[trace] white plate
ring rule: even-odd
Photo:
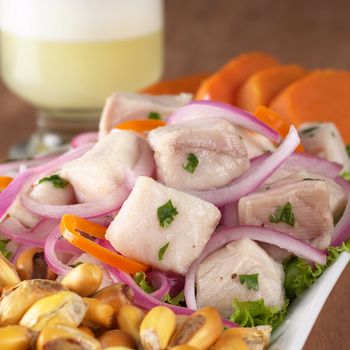
[[[272,342],[268,350],[302,350],[302,349],[315,322],[321,310],[334,286],[348,263],[350,259],[350,254],[346,253],[342,253],[338,258],[323,274],[316,282],[313,286],[297,299],[289,309],[288,315],[282,325],[275,330],[272,336]]]

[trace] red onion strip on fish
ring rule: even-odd
[[[200,119],[218,117],[225,119],[235,124],[263,135],[275,142],[280,142],[281,138],[277,132],[251,114],[234,106],[219,102],[207,101],[195,101],[177,109],[167,120],[167,124],[171,124],[180,123],[191,119],[200,118]]]
[[[98,140],[98,132],[84,132],[86,133],[81,133],[77,135],[72,139],[70,144],[72,148],[76,148],[86,144],[92,143],[96,143]]]
[[[325,264],[327,255],[322,251],[315,248],[303,241],[294,238],[285,234],[265,227],[249,226],[237,226],[235,227],[221,227],[215,232],[212,237],[199,257],[191,265],[185,279],[185,285],[184,289],[186,304],[191,309],[197,309],[197,306],[195,294],[195,279],[197,270],[200,264],[204,259],[230,242],[244,238],[250,239],[275,245],[279,247],[287,250],[298,256],[315,263]]]
[[[220,188],[204,191],[189,191],[189,193],[213,204],[220,207],[233,202],[254,191],[263,183],[284,163],[297,147],[300,141],[297,131],[294,126],[291,126],[287,136],[275,152],[268,156],[264,156],[258,157],[253,160],[249,169],[245,173],[228,185]]]
[[[348,239],[350,235],[350,183],[344,179],[339,177],[335,181],[341,186],[345,193],[347,198],[347,202],[346,207],[342,216],[336,225],[334,231],[331,245],[334,246],[338,246],[340,245]]]

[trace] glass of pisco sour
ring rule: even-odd
[[[46,150],[65,143],[76,133],[96,129],[106,97],[115,91],[136,91],[161,79],[163,68],[163,0],[0,0],[0,47],[1,77],[9,89],[38,108],[38,131],[24,147],[24,151],[28,154]]]

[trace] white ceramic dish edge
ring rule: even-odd
[[[295,301],[289,310],[288,315],[282,325],[275,330],[272,337],[272,342],[268,350],[302,350],[303,347],[320,312],[332,290],[348,263],[350,259],[350,253],[342,253],[338,258],[323,274],[314,285]]]

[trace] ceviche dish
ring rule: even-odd
[[[297,65],[283,66],[268,54],[252,53],[235,58],[219,72],[202,80],[194,95],[185,89],[166,94],[116,92],[106,100],[98,132],[78,134],[72,141],[67,151],[39,155],[31,159],[0,163],[0,289],[0,349],[76,350],[126,349],[222,350],[226,349],[259,350],[268,348],[271,334],[284,320],[289,308],[350,245],[347,241],[350,233],[350,160],[344,140],[346,133],[339,125],[321,116],[308,119],[302,115],[295,123],[283,106],[291,101],[290,91],[314,74],[322,75],[322,71],[307,72]]]

